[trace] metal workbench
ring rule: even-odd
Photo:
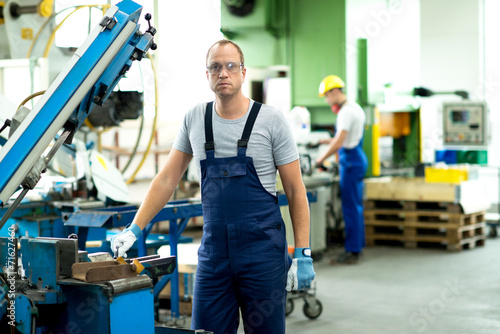
[[[163,244],[170,244],[171,255],[177,257],[177,247],[179,241],[188,242],[189,240],[181,236],[190,218],[200,216],[202,216],[202,205],[200,199],[196,200],[181,200],[169,202],[150,222],[143,230],[143,235],[137,240],[138,256],[147,256],[147,239],[153,227],[157,222],[164,221],[169,221],[169,228],[168,241]],[[125,206],[123,207],[113,207],[92,211],[82,211],[73,213],[63,225],[78,227],[79,249],[85,249],[89,228],[101,228],[103,227],[108,229],[126,226],[131,223],[137,212],[137,207]],[[175,318],[179,317],[179,279],[176,258],[176,268],[172,275],[163,276],[154,286],[154,298],[157,299],[160,293],[167,284],[171,281],[171,316]]]

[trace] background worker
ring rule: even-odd
[[[331,106],[333,112],[337,113],[336,130],[335,137],[327,141],[329,147],[316,159],[316,165],[321,166],[325,159],[338,152],[340,171],[340,185],[342,208],[345,225],[345,252],[331,263],[346,264],[359,262],[362,249],[365,245],[365,237],[362,192],[364,176],[367,170],[367,159],[362,147],[365,119],[364,111],[357,103],[348,101],[344,91],[345,85],[342,79],[334,75],[329,75],[322,80],[319,87],[319,97],[325,97],[326,102]]]
[[[286,291],[308,288],[315,276],[309,245],[309,208],[300,170],[298,151],[284,116],[275,108],[252,101],[243,95],[242,87],[246,74],[243,54],[238,45],[228,40],[219,40],[209,50],[206,58],[208,83],[215,94],[215,102],[198,104],[187,113],[166,164],[152,182],[145,198],[131,226],[115,237],[112,243],[113,251],[118,245],[120,255],[130,248],[150,220],[166,205],[190,161],[194,156],[201,178],[201,191],[204,222],[202,242],[198,252],[198,261],[193,299],[192,329],[203,329],[219,333],[236,334],[241,310],[245,333],[285,333],[285,313]],[[281,215],[276,194],[276,173],[278,169],[289,204],[295,239],[295,256],[290,267],[287,253],[285,227]]]

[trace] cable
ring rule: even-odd
[[[94,5],[70,6],[63,9],[58,12],[51,15],[44,23],[40,28],[34,38],[32,42],[28,51],[27,58],[30,58],[31,54],[38,39],[41,33],[48,23],[58,15],[69,9],[73,8],[77,8],[72,13],[68,14],[67,18],[77,10],[83,8],[87,7],[92,8],[97,8],[104,12],[106,10],[111,6],[109,5],[96,4]],[[54,40],[52,39],[51,43]],[[58,29],[60,28],[56,28],[56,30]],[[55,35],[55,30],[54,33]]]
[[[152,56],[148,52],[147,56],[150,60],[154,78],[155,86],[155,113],[150,139],[146,150],[143,155],[142,159],[140,163],[130,178],[126,182],[127,185],[133,182],[137,174],[142,167],[150,151],[156,130],[157,121],[158,117],[158,79],[156,70]]]
[[[44,57],[48,57],[50,49],[52,45],[55,38],[56,33],[67,19],[73,14],[77,11],[83,8],[102,7],[102,11],[104,12],[106,10],[111,6],[108,5],[80,5],[82,6],[78,6],[61,21],[52,32],[47,43],[43,56]]]
[[[144,112],[141,116],[141,121],[139,129],[139,132],[137,136],[136,142],[132,151],[125,166],[122,170],[121,172],[123,175],[130,165],[134,157],[137,152],[140,142],[141,137],[142,139],[142,134],[144,126]],[[139,66],[139,70],[143,84],[144,86],[144,79],[141,66]]]
[[[139,131],[136,142],[133,149],[125,166],[122,170],[121,173],[124,174],[130,165],[133,159],[133,158],[137,152],[141,137],[142,137],[142,135],[144,124],[144,115],[141,115],[141,121],[139,129]]]
[[[55,38],[55,34],[58,30],[63,24],[71,15],[77,11],[82,8],[85,8],[85,6],[78,6],[61,21],[52,32],[46,45],[45,52],[44,50],[43,57],[47,58],[51,47]]]
[[[26,58],[30,58],[31,54],[36,43],[40,35],[43,30],[47,25],[55,16],[55,13],[48,18],[40,28],[34,38],[28,50],[28,52]]]
[[[42,95],[47,91],[45,90],[44,90],[32,94],[28,96],[28,97],[23,100],[16,110],[18,110],[25,104],[32,99],[37,96]]]

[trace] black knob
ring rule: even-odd
[[[152,17],[150,13],[148,13],[145,15],[145,19],[147,20],[149,26],[146,32],[148,32],[152,35],[154,36],[156,32],[156,29],[152,26],[150,21]]]

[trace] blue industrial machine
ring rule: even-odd
[[[7,141],[0,152],[0,169],[3,173],[0,177],[0,205],[4,205],[21,184],[24,190],[11,207],[13,211],[28,191],[35,186],[51,158],[63,143],[70,143],[73,136],[83,123],[95,105],[102,105],[119,81],[131,67],[133,60],[141,60],[150,48],[157,48],[152,39],[156,31],[151,25],[143,35],[139,30],[138,21],[142,7],[131,1],[124,1],[110,8],[99,24],[92,32],[44,94],[41,99],[18,126]],[[55,137],[58,139],[46,157],[40,157]],[[2,218],[0,226],[3,225],[11,212]]]
[[[1,237],[0,241],[1,259],[1,289],[2,299],[0,303],[0,332],[6,332],[14,328],[20,333],[76,332],[85,333],[95,332],[104,333],[157,333],[154,320],[153,279],[170,274],[175,270],[175,257],[161,258],[157,256],[142,257],[118,265],[114,261],[92,262],[83,262],[88,260],[87,253],[78,250],[76,238],[25,238]],[[92,271],[94,279],[87,281],[81,279],[76,270],[79,265],[88,268],[88,272]],[[133,307],[134,317],[126,317],[130,312]],[[136,263],[142,270],[133,268]],[[142,305],[134,309],[133,305]],[[176,333],[173,328],[169,333]],[[114,279],[99,279],[105,277]],[[159,328],[162,332],[167,329]]]
[[[55,153],[62,145],[71,143],[73,137],[95,106],[103,104],[135,60],[141,60],[150,49],[157,49],[153,39],[156,29],[149,24],[150,14],[145,15],[150,27],[142,34],[138,22],[143,7],[132,1],[126,0],[111,7],[84,43],[76,52],[34,107],[15,128],[11,128],[9,139],[4,144],[0,151],[0,230],[13,215],[31,213],[33,217],[43,216],[37,224],[37,236],[49,235],[53,237],[19,237],[23,235],[34,235],[29,231],[20,231],[17,224],[6,225],[7,235],[0,238],[0,332],[33,333],[91,333],[184,333],[190,331],[164,327],[155,327],[154,316],[154,284],[159,278],[176,272],[176,258],[143,257],[138,258],[133,262],[123,262],[108,261],[107,265],[117,265],[111,269],[96,271],[109,279],[93,281],[75,279],[75,268],[90,261],[84,245],[79,249],[79,236],[74,235],[67,238],[53,236],[65,236],[70,228],[82,234],[80,244],[87,239],[87,227],[107,227],[113,216],[121,222],[110,224],[115,227],[126,224],[122,214],[102,212],[97,222],[78,220],[77,215],[66,227],[63,223],[64,213],[57,208],[48,208],[46,203],[21,203],[26,193],[36,185]],[[176,224],[171,224],[172,243],[176,243],[180,236]],[[173,209],[169,219],[179,219],[178,209]],[[20,195],[12,202],[8,200],[21,187]],[[145,245],[141,243],[138,253],[144,254]],[[42,156],[53,140],[55,142],[48,153]],[[91,270],[107,263],[91,264]],[[196,204],[193,213],[198,213],[200,204]],[[185,225],[183,219],[180,224],[182,230]]]

